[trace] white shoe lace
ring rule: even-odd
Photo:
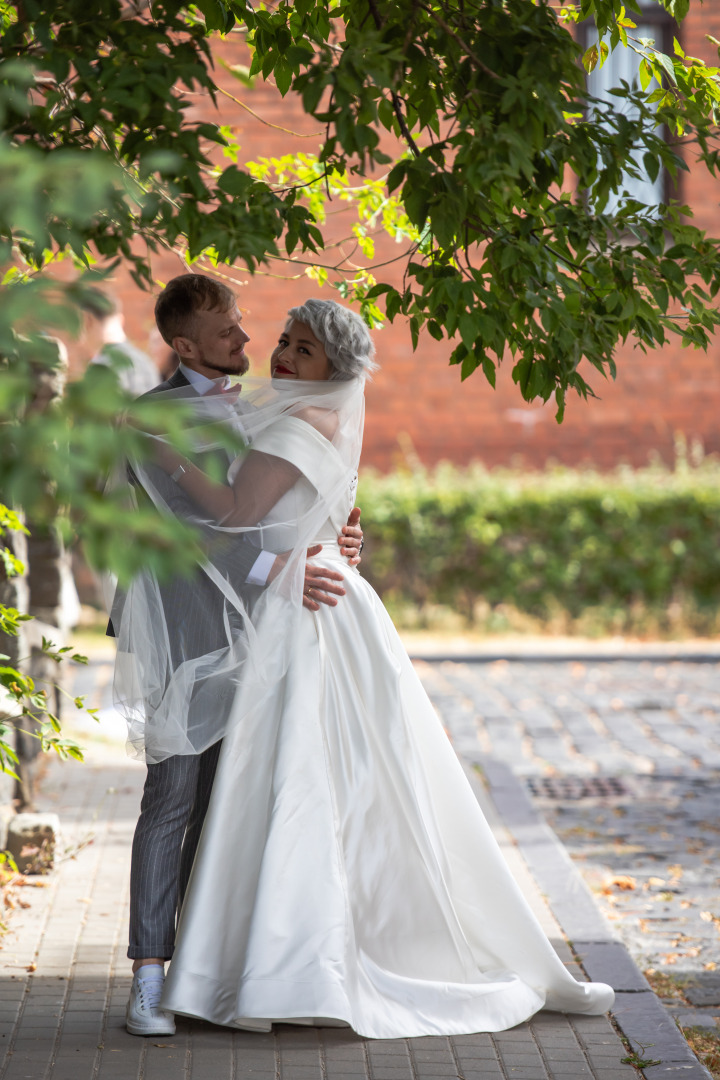
[[[141,979],[137,978],[137,984],[138,1002],[140,1010],[152,1013],[158,1011],[164,983],[164,978],[147,978]]]

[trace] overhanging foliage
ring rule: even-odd
[[[145,4],[65,0],[50,7],[27,0],[0,5],[0,258],[5,267],[0,308],[0,412],[5,420],[0,490],[17,497],[20,476],[26,507],[46,513],[70,506],[101,565],[132,563],[150,545],[161,559],[179,540],[138,523],[138,546],[106,543],[115,519],[88,478],[94,445],[99,468],[107,465],[104,446],[121,455],[127,434],[108,435],[108,418],[123,403],[103,387],[102,406],[86,379],[54,407],[52,435],[39,443],[41,424],[28,424],[37,369],[57,365],[57,352],[44,334],[74,321],[72,302],[86,282],[125,260],[140,285],[152,285],[152,253],[170,248],[202,267],[240,263],[254,272],[286,250],[361,304],[368,318],[408,316],[414,342],[422,331],[449,342],[448,353],[465,378],[480,367],[491,383],[504,356],[525,399],[556,397],[560,419],[568,390],[591,394],[592,371],[614,375],[616,346],[629,338],[645,348],[661,345],[673,331],[687,344],[705,347],[718,320],[715,298],[720,282],[719,242],[693,227],[689,209],[670,201],[652,209],[621,195],[626,176],[641,168],[677,175],[689,165],[717,174],[718,69],[677,49],[671,58],[633,35],[634,1],[592,0],[560,7],[540,0],[280,0],[256,7],[242,0],[208,0],[186,7],[176,0]],[[237,35],[251,48],[251,72],[237,70],[239,79],[273,78],[281,92],[297,94],[325,133],[317,152],[243,166],[230,129],[189,116],[200,95],[216,96],[209,44],[214,33]],[[600,44],[584,53],[587,68],[617,47],[642,52],[641,87],[620,86],[612,104],[589,101],[573,23],[580,18],[595,20]],[[363,259],[358,273],[333,266],[322,249],[325,208],[329,197],[345,199],[358,209],[354,230]],[[373,266],[373,235],[385,232],[404,242],[402,286]],[[66,256],[86,275],[71,286],[48,285],[45,272]],[[64,424],[70,432],[71,455],[51,451]],[[665,0],[666,8],[681,20],[688,3]]]

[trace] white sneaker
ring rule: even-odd
[[[165,978],[160,968],[154,967],[151,975],[142,975],[143,967],[134,975],[126,1015],[126,1028],[130,1034],[142,1036],[174,1036],[176,1028],[173,1016],[159,1008]]]

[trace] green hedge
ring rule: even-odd
[[[611,474],[559,469],[538,473],[442,466],[432,472],[402,472],[384,476],[363,472],[358,497],[368,538],[362,570],[402,622],[429,625],[451,610],[467,625],[479,624],[488,629],[531,628],[549,624],[561,631],[607,632],[716,633],[720,628],[720,466],[712,459],[697,467],[621,469]]]

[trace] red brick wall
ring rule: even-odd
[[[587,402],[572,398],[562,427],[555,424],[553,407],[525,406],[511,379],[510,363],[502,365],[494,392],[479,373],[461,384],[458,369],[448,367],[449,346],[424,336],[413,354],[406,325],[399,321],[377,333],[378,358],[383,368],[368,390],[364,462],[386,470],[403,458],[404,448],[411,444],[423,463],[482,461],[489,465],[520,463],[539,467],[552,460],[568,464],[591,463],[607,469],[621,462],[643,465],[654,452],[671,461],[676,433],[702,442],[707,452],[720,452],[720,344],[715,343],[707,354],[673,344],[648,356],[628,345],[617,352],[618,378],[614,383],[586,374],[600,399]],[[275,262],[269,275],[251,277],[239,267],[229,271],[239,284],[240,302],[252,343],[248,350],[256,370],[262,370],[289,306],[319,292],[297,264]],[[318,148],[319,138],[298,138],[262,124],[228,99],[221,99],[221,121],[237,128],[244,160]],[[289,96],[283,101],[272,87],[260,85],[250,92],[218,66],[218,82],[272,124],[308,134],[316,128]],[[718,184],[700,167],[683,180],[682,197],[694,207],[696,224],[715,233],[718,228]],[[119,276],[115,285],[124,302],[129,335],[137,344],[147,347],[153,329],[152,298],[139,292],[127,278]],[[720,8],[695,2],[682,30],[685,51],[713,60],[705,34],[720,36]],[[168,255],[154,262],[155,275],[162,282],[184,269],[176,259]],[[399,248],[388,242],[378,245],[378,260],[397,255]],[[216,52],[235,63],[242,59],[225,43]],[[215,117],[213,106],[199,102],[197,111]],[[342,214],[332,225],[342,235]],[[319,295],[335,296],[327,286]]]

